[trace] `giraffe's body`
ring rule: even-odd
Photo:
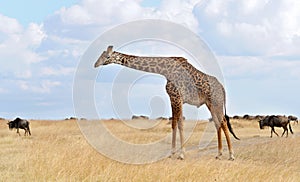
[[[230,155],[230,159],[234,160],[230,139],[228,133],[228,128],[235,138],[237,138],[232,131],[229,121],[224,116],[226,115],[225,102],[225,91],[221,83],[214,77],[206,74],[196,69],[182,57],[142,57],[123,54],[118,52],[112,51],[112,46],[109,46],[106,52],[105,50],[95,64],[95,68],[101,65],[113,64],[112,63],[121,65],[138,70],[154,73],[162,75],[167,79],[166,90],[170,98],[172,110],[172,130],[173,134],[172,139],[172,153],[175,154],[176,131],[178,127],[180,133],[181,147],[181,151],[180,158],[184,159],[184,147],[183,124],[182,105],[185,103],[199,107],[205,103],[210,111],[218,132],[218,139],[219,153],[217,157],[221,157],[222,153],[221,128],[222,128],[225,134],[227,141]],[[225,115],[224,111],[225,108]]]

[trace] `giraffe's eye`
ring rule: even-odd
[[[105,57],[108,59],[111,57],[109,56]]]

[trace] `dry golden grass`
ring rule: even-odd
[[[292,125],[295,134],[285,138],[277,137],[269,138],[270,133],[270,129],[260,130],[256,121],[232,120],[233,127],[236,133],[241,139],[241,141],[234,141],[233,145],[236,153],[236,160],[232,162],[227,160],[228,154],[226,151],[227,146],[224,141],[224,156],[222,160],[216,160],[214,157],[217,152],[215,138],[208,149],[199,152],[196,147],[200,139],[206,124],[207,123],[201,123],[197,125],[192,136],[186,144],[187,150],[186,158],[184,161],[168,158],[162,160],[151,164],[141,165],[136,165],[124,164],[110,159],[103,156],[91,147],[81,133],[76,121],[31,121],[32,136],[28,137],[23,136],[19,137],[14,131],[9,131],[5,121],[0,121],[0,181],[299,181],[300,177],[300,131],[299,125]],[[116,135],[124,140],[130,141],[134,143],[145,143],[150,141],[154,141],[172,131],[165,121],[148,130],[133,129],[117,121],[105,121],[106,126]],[[282,133],[282,129],[277,129],[278,133]]]

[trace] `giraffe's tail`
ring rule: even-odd
[[[235,139],[240,140],[235,134],[233,131],[232,127],[229,120],[230,120],[229,116],[225,114],[225,116],[227,123],[228,128],[230,132],[234,137]]]

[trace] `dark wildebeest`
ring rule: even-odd
[[[293,134],[293,132],[290,124],[290,120],[286,117],[281,116],[277,116],[271,115],[273,116],[267,116],[263,119],[258,121],[260,122],[259,123],[260,129],[263,129],[265,125],[271,127],[271,138],[273,131],[278,137],[278,135],[275,131],[274,127],[283,127],[284,131],[282,134],[282,137],[286,131],[286,137],[288,137],[288,130],[287,125],[289,125],[290,132]]]
[[[22,129],[26,130],[25,131],[25,136],[26,136],[27,132],[30,136],[31,134],[29,126],[29,123],[30,125],[29,121],[28,121],[24,119],[16,118],[16,119],[7,123],[9,127],[10,131],[11,130],[14,128],[18,129],[17,130],[17,132],[20,136],[19,129],[19,128]]]

